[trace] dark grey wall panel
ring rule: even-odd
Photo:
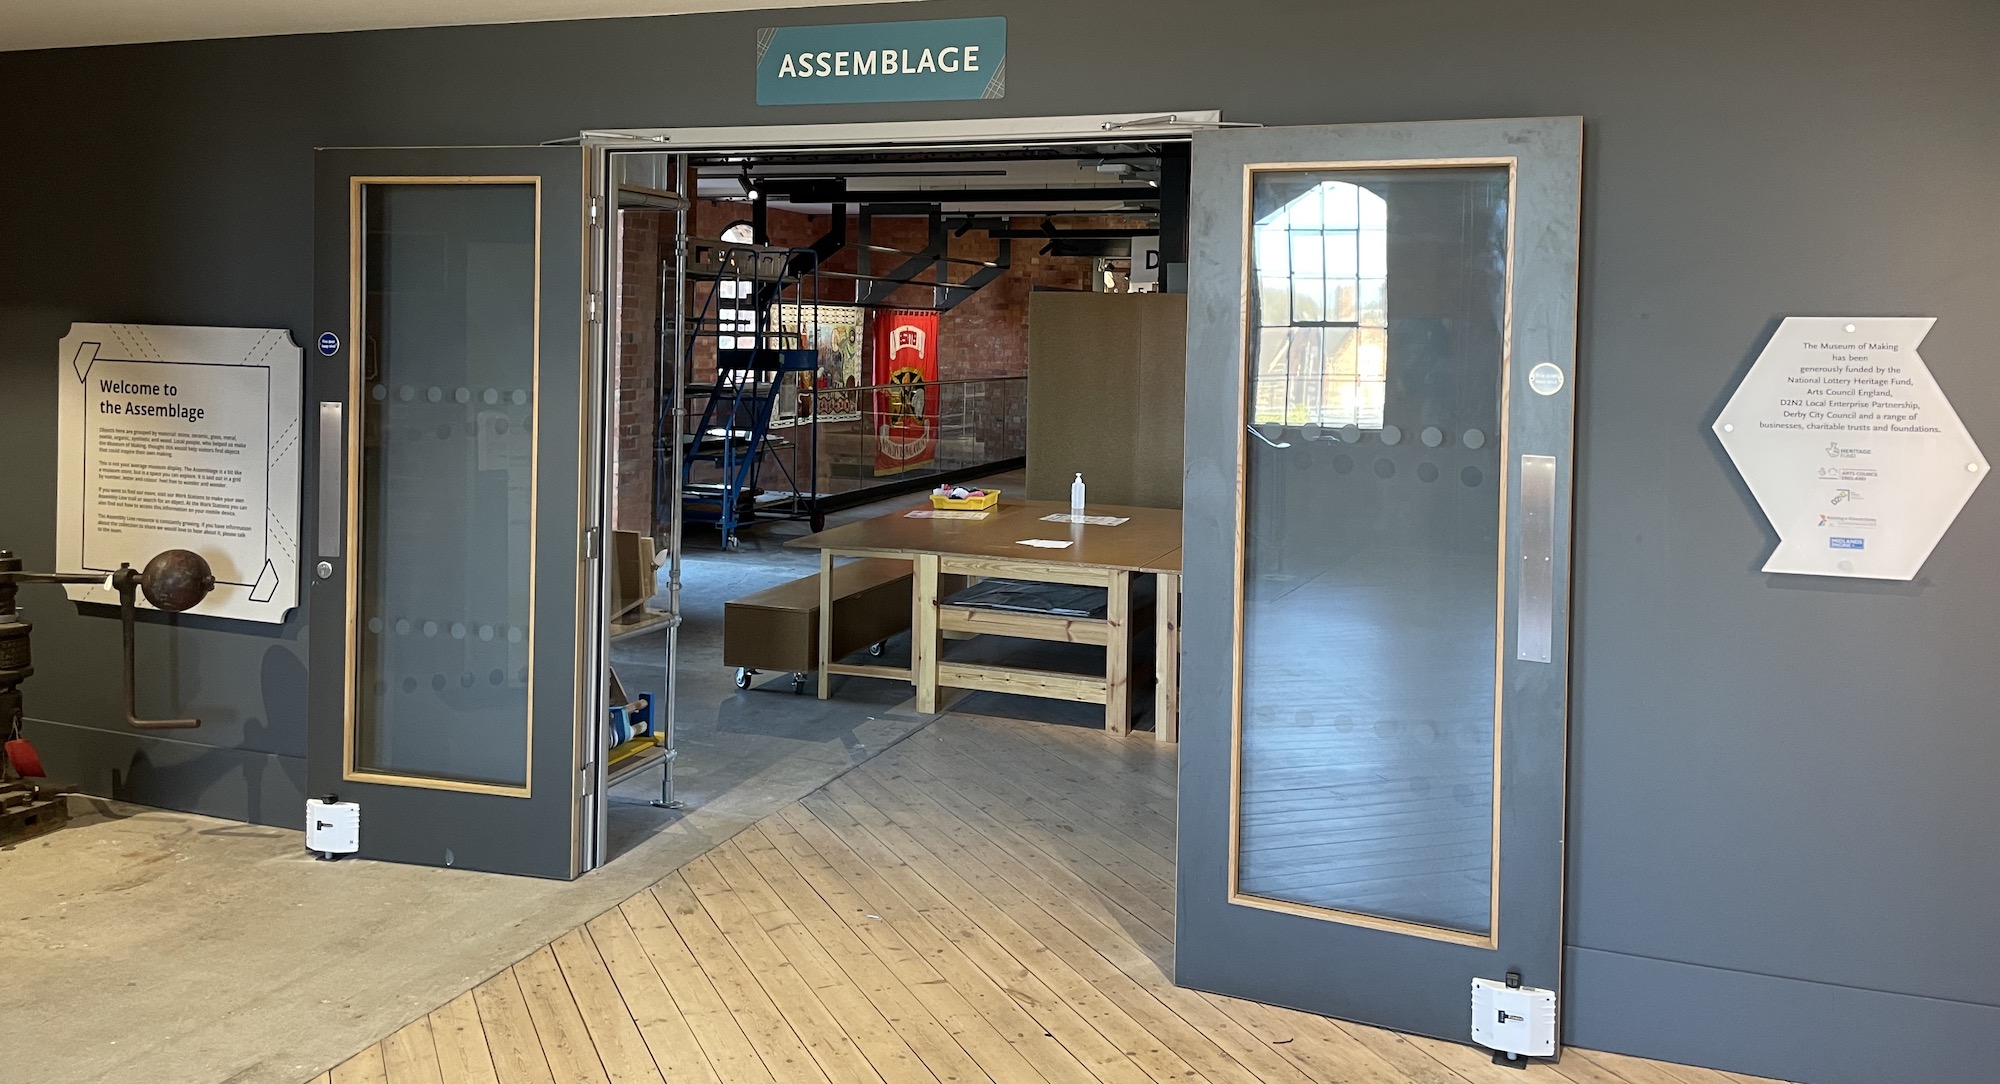
[[[1690,987],[1641,969],[1572,991],[1572,1039],[1828,1082],[1862,1080],[1875,1048],[1919,1057],[1922,1028],[1867,1027],[1810,1010],[1822,985],[2000,1006],[2000,851],[1989,842],[1999,818],[2000,578],[1991,574],[2000,490],[1983,486],[1912,585],[1767,577],[1756,571],[1773,538],[1706,426],[1783,314],[1936,315],[1924,355],[1975,437],[2000,448],[2000,243],[1999,7],[1990,0],[1695,0],[1671,5],[1583,0],[1282,0],[1220,7],[1191,0],[937,2],[927,5],[396,32],[0,55],[0,478],[0,542],[45,567],[53,550],[54,344],[74,319],[273,325],[311,342],[311,149],[314,145],[539,141],[593,127],[1221,108],[1234,119],[1302,123],[1582,114],[1587,120],[1575,608],[1569,941],[1580,950],[1698,964]],[[757,109],[750,66],[756,25],[1005,13],[1009,17],[1009,97],[995,102]],[[303,619],[281,629],[148,625],[147,710],[213,718],[187,741],[293,757],[303,755],[303,681],[266,680],[273,655],[303,666]],[[129,763],[108,662],[116,627],[33,588],[39,673],[26,687],[32,716],[114,735],[51,759],[87,779]],[[1660,1010],[1669,991],[1728,989],[1722,970],[1771,975],[1714,1051]],[[1923,1018],[1967,1041],[1970,1016],[1941,1008]],[[249,804],[233,814],[296,824],[297,810]],[[1987,1070],[1956,1063],[1957,1075],[1897,1074],[1901,1080],[1980,1080]],[[189,807],[206,800],[193,788],[146,799]]]
[[[228,819],[297,827],[302,810],[299,797],[306,785],[305,757],[257,751],[247,747],[223,747],[134,731],[116,732],[31,719],[23,730],[46,762],[85,766],[83,770],[62,773],[89,794],[150,806],[163,806]]]
[[[1957,1084],[1991,1079],[2000,1053],[2000,1007],[1819,983],[1573,948],[1566,972],[1567,1026],[1596,1046],[1639,1055],[1781,1079],[1814,1082],[1852,1081]],[[1847,1041],[1829,1042],[1829,1036],[1844,1036]]]

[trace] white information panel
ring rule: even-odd
[[[123,562],[140,568],[156,553],[176,547],[196,551],[210,562],[217,589],[191,613],[279,624],[297,604],[299,579],[302,352],[286,330],[77,323],[60,344],[57,564],[61,569],[112,572]],[[70,585],[70,598],[116,605],[117,593],[102,585]]]
[[[1786,317],[1712,427],[1781,539],[1765,565],[1766,572],[1912,580],[1988,471],[1988,464],[1917,352],[1935,318]]]

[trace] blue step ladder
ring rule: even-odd
[[[791,393],[786,373],[816,373],[820,359],[816,350],[791,348],[717,349],[716,379],[708,392],[699,422],[690,435],[681,473],[684,523],[717,525],[725,550],[736,550],[738,526],[756,516],[760,466],[770,438],[770,422],[779,395]],[[697,484],[692,480],[697,464],[714,465],[720,474],[720,482]]]

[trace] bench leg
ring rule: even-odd
[[[834,555],[831,550],[822,550],[820,555],[819,594],[817,698],[826,701],[830,695],[830,675],[827,668],[831,661],[833,600],[832,596]]]
[[[916,554],[913,559],[912,668],[916,686],[916,707],[921,714],[934,714],[938,709],[938,666],[941,649],[937,600],[940,558],[935,554]]]
[[[1120,570],[1111,573],[1107,602],[1108,639],[1106,649],[1106,730],[1115,736],[1129,734],[1131,727],[1131,704],[1130,697],[1132,653],[1131,648],[1131,572]]]
[[[1156,578],[1156,649],[1155,738],[1161,742],[1178,742],[1178,693],[1180,650],[1180,575],[1160,572]]]

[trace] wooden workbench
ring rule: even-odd
[[[1167,509],[1091,505],[1086,515],[1127,518],[1117,526],[1045,522],[1042,516],[1069,512],[1064,502],[1005,502],[982,519],[907,518],[907,508],[791,541],[788,545],[821,550],[821,631],[818,696],[827,698],[832,673],[905,679],[915,686],[918,710],[937,712],[940,688],[994,691],[1105,705],[1107,730],[1121,735],[1130,731],[1131,641],[1131,579],[1134,574],[1156,575],[1156,738],[1177,742],[1181,512]],[[839,664],[826,640],[834,600],[826,596],[836,558],[893,557],[913,563],[911,666]],[[938,598],[939,577],[953,575],[1095,586],[1107,589],[1108,606],[1102,619],[1009,612],[949,605]],[[942,660],[942,638],[945,633],[1000,635],[1105,646],[1107,663],[1104,677]],[[1024,538],[1071,542],[1061,549],[1024,546]]]

